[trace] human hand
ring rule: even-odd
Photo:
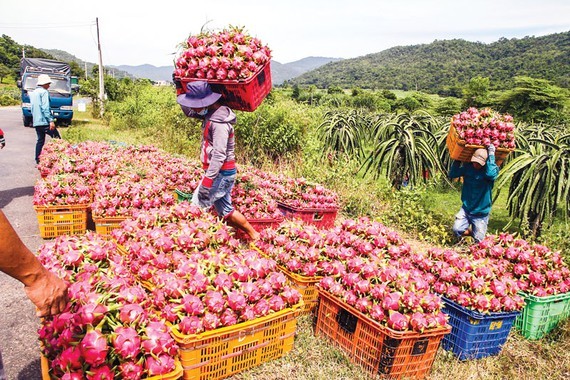
[[[68,286],[65,282],[46,269],[44,268],[40,276],[32,283],[24,287],[24,289],[28,297],[37,307],[36,315],[39,317],[43,317],[58,314],[65,310],[68,300],[67,290]]]
[[[0,149],[3,149],[5,147],[5,143],[1,143],[3,144],[0,144]]]
[[[491,144],[487,147],[488,154],[490,155],[494,155],[496,150],[496,149],[495,145]]]
[[[49,128],[50,130],[54,130],[56,127],[54,122],[52,122],[54,121],[50,122]]]
[[[203,186],[205,185],[201,185],[199,186],[198,195],[198,200],[202,203],[206,203],[210,198],[210,188]]]

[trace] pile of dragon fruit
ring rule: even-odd
[[[462,254],[450,249],[432,248],[426,253],[415,253],[410,256],[410,261],[417,267],[427,274],[424,278],[428,280],[431,288],[437,293],[468,309],[485,314],[492,312],[507,312],[521,310],[524,306],[524,299],[516,293],[520,290],[518,283],[512,276],[507,267],[498,262],[494,262],[484,258],[476,258],[468,254]]]
[[[184,44],[184,49],[176,60],[174,75],[180,78],[193,78],[213,80],[246,80],[259,71],[271,58],[271,50],[257,38],[246,33],[243,28],[235,27],[230,27],[218,32],[208,32],[189,36]]]
[[[123,222],[121,228],[113,231],[113,236],[126,252],[125,256],[132,273],[147,285],[151,292],[154,306],[164,318],[183,334],[195,334],[255,319],[297,304],[300,300],[300,293],[287,285],[287,277],[277,269],[275,261],[264,257],[256,250],[240,247],[239,242],[233,238],[226,226],[211,214],[190,203],[182,202],[172,207],[138,213],[134,219]]]
[[[152,146],[137,147],[97,142],[85,142],[75,145],[59,140],[50,140],[43,149],[39,166],[43,177],[37,181],[34,196],[34,204],[38,206],[88,204],[95,218],[126,218],[141,210],[147,210],[161,206],[170,206],[176,202],[175,189],[187,194],[192,194],[198,186],[203,176],[202,166],[197,161],[169,154]],[[240,166],[232,194],[233,205],[248,219],[284,220],[277,202],[305,207],[338,208],[336,194],[320,185],[282,175],[278,176],[247,166]]]
[[[487,260],[494,266],[498,267],[515,280],[518,287],[524,293],[540,297],[566,293],[570,290],[570,269],[561,256],[560,252],[555,252],[543,245],[530,243],[523,239],[517,239],[513,235],[505,233],[498,235],[490,235],[480,242],[470,247],[473,257]]]
[[[510,149],[515,149],[515,139],[514,130],[515,126],[512,116],[507,114],[503,115],[489,108],[485,108],[480,110],[471,106],[470,108],[452,117],[451,124],[456,130],[460,139],[465,141],[468,145],[475,145],[488,146],[492,144],[498,147]]]
[[[123,257],[117,253],[116,243],[105,240],[93,232],[80,236],[61,236],[39,248],[39,259],[46,267],[69,283],[69,302],[65,311],[57,315],[44,318],[38,332],[43,355],[48,359],[50,378],[65,379],[84,379],[86,374],[88,379],[140,379],[169,373],[175,370],[178,347],[165,322],[152,307],[150,296],[134,278],[124,264]]]

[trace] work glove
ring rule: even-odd
[[[210,188],[203,186],[205,185],[201,185],[199,186],[198,195],[198,199],[201,203],[205,203],[209,201],[210,197]]]
[[[490,155],[495,155],[496,148],[495,145],[492,144],[487,147],[488,153]]]

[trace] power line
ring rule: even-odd
[[[42,25],[32,24],[0,24],[0,28],[17,29],[35,29],[58,28],[70,28],[81,27],[92,26],[96,23],[90,22],[91,23],[73,24],[46,24]]]

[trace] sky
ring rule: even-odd
[[[342,58],[353,58],[382,51],[391,47],[430,43],[436,40],[460,39],[491,43],[503,38],[521,38],[570,31],[570,0],[564,0],[296,0],[239,0],[174,1],[170,0],[146,1],[118,0],[112,1],[0,0],[0,35],[8,35],[19,44],[33,46],[38,48],[63,50],[82,60],[95,63],[99,62],[96,20],[97,18],[103,65],[137,65],[172,66],[175,58],[181,51],[180,45],[189,35],[198,33],[202,30],[218,31],[230,25],[244,27],[247,33],[258,38],[272,50],[272,59],[281,63],[287,63],[311,56]]]

